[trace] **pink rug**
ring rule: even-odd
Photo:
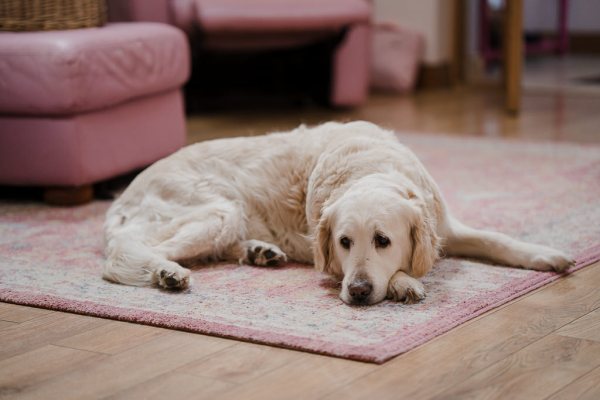
[[[388,302],[367,308],[348,307],[337,298],[337,291],[329,279],[306,266],[293,265],[272,269],[233,265],[220,265],[197,269],[194,273],[194,285],[186,293],[171,293],[149,288],[136,288],[107,283],[100,278],[102,259],[102,222],[109,202],[96,203],[73,209],[50,208],[39,204],[0,204],[0,300],[5,301],[221,336],[379,363],[413,348],[484,312],[559,278],[556,274],[513,269],[454,259],[442,260],[424,280],[428,295],[424,302],[409,306]],[[512,142],[403,134],[400,138],[417,153],[439,183],[453,212],[472,226],[499,230],[523,239],[553,246],[577,256],[577,269],[600,259],[600,147],[562,144]]]

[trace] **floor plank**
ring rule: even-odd
[[[600,306],[600,292],[597,288],[600,277],[600,263],[562,279],[551,285],[498,310],[459,327],[419,348],[386,363],[374,373],[367,375],[332,393],[328,398],[361,399],[372,396],[380,400],[397,398],[402,387],[401,395],[410,398],[429,398],[452,388],[457,382],[461,382],[485,368],[515,353],[529,345]]]
[[[19,323],[27,321],[41,316],[46,315],[53,313],[53,311],[44,309],[23,306],[19,305],[4,303],[0,303],[0,320]]]
[[[2,344],[0,347],[0,360],[25,352],[33,350],[37,348],[68,337],[107,324],[107,320],[66,313],[51,313],[21,323],[15,326],[4,329],[0,332],[0,340]]]
[[[165,334],[166,330],[153,328],[153,327],[117,321],[110,321],[105,324],[96,328],[88,330],[79,334],[70,336],[64,339],[54,342],[55,344],[66,347],[77,349],[97,352],[107,354],[116,354],[141,344],[148,342],[158,336]]]
[[[0,320],[0,330],[7,328],[12,327],[18,324],[19,323],[13,322],[8,321]]]
[[[76,370],[20,392],[18,398],[23,399],[58,398],[62,400],[100,398],[111,396],[143,383],[150,383],[157,377],[181,366],[233,345],[232,341],[173,331],[172,331],[145,344],[106,358],[88,368]]]
[[[333,110],[311,107],[288,110],[267,109],[263,110],[231,110],[196,116],[188,117],[188,142],[226,137],[254,135],[292,129],[303,123],[311,125],[332,120],[343,121],[363,119],[400,131],[440,133],[452,135],[514,138],[540,140],[563,140],[591,143],[600,141],[597,132],[600,118],[597,112],[600,107],[600,96],[582,96],[563,94],[552,95],[529,92],[522,95],[522,108],[519,118],[509,117],[499,105],[502,99],[497,92],[465,87],[458,87],[450,90],[418,92],[415,96],[399,96],[380,94],[372,95],[365,106],[352,110]]]
[[[180,371],[191,375],[236,383],[245,383],[254,379],[286,364],[298,359],[298,354],[292,351],[268,346],[245,343],[239,343],[224,350],[207,357],[197,362],[189,364],[181,368]]]
[[[317,399],[345,385],[359,377],[377,370],[379,366],[305,353],[297,355],[297,360],[291,362],[244,384],[240,385],[229,391],[218,395],[219,400],[236,400],[240,399],[249,400],[280,399]]]
[[[559,391],[552,395],[548,400],[596,400],[600,399],[600,366],[592,370],[592,371],[567,385]]]
[[[0,361],[0,397],[13,396],[19,396],[20,393],[47,380],[75,369],[82,368],[95,361],[101,360],[104,356],[96,353],[71,349],[51,345],[47,345],[37,349]]]
[[[433,398],[438,400],[491,398],[502,399],[520,399],[527,400],[544,399],[558,390],[579,378],[600,365],[600,343],[592,341],[551,334],[527,347],[505,358],[464,381],[459,382],[451,389],[446,391]]]
[[[171,372],[156,377],[150,381],[144,382],[133,387],[105,398],[107,400],[127,399],[162,400],[166,399],[173,400],[199,400],[204,399],[209,400],[213,400],[218,393],[225,391],[231,388],[234,384],[213,379],[198,377],[179,372]]]
[[[591,340],[600,341],[600,309],[597,309],[561,328],[557,333],[560,335]]]

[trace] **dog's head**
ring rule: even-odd
[[[387,296],[389,279],[400,269],[414,277],[420,277],[429,271],[438,256],[438,239],[436,235],[433,221],[418,190],[413,185],[403,185],[380,176],[372,176],[361,179],[330,204],[326,204],[315,232],[314,255],[316,268],[343,279],[340,297],[346,304],[369,305],[382,301]]]

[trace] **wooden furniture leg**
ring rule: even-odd
[[[505,109],[511,114],[518,114],[520,109],[523,54],[523,0],[506,0],[506,7],[504,37],[504,65]]]
[[[61,206],[71,206],[84,204],[92,201],[94,197],[93,185],[84,185],[77,187],[57,187],[45,188],[43,197],[46,204]]]

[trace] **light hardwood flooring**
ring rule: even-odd
[[[600,267],[597,263],[466,323],[418,348],[379,366],[289,350],[182,332],[15,305],[0,303],[0,398],[77,399],[109,398],[176,399],[434,399],[474,398],[525,399],[600,399]],[[478,90],[454,89],[445,91],[421,93],[413,97],[373,96],[365,107],[350,112],[318,109],[225,112],[192,117],[188,121],[190,142],[219,137],[254,134],[329,120],[367,119],[398,130],[423,131],[460,135],[600,142],[600,98],[528,93],[523,97],[521,117],[513,118],[504,114],[496,93]]]

